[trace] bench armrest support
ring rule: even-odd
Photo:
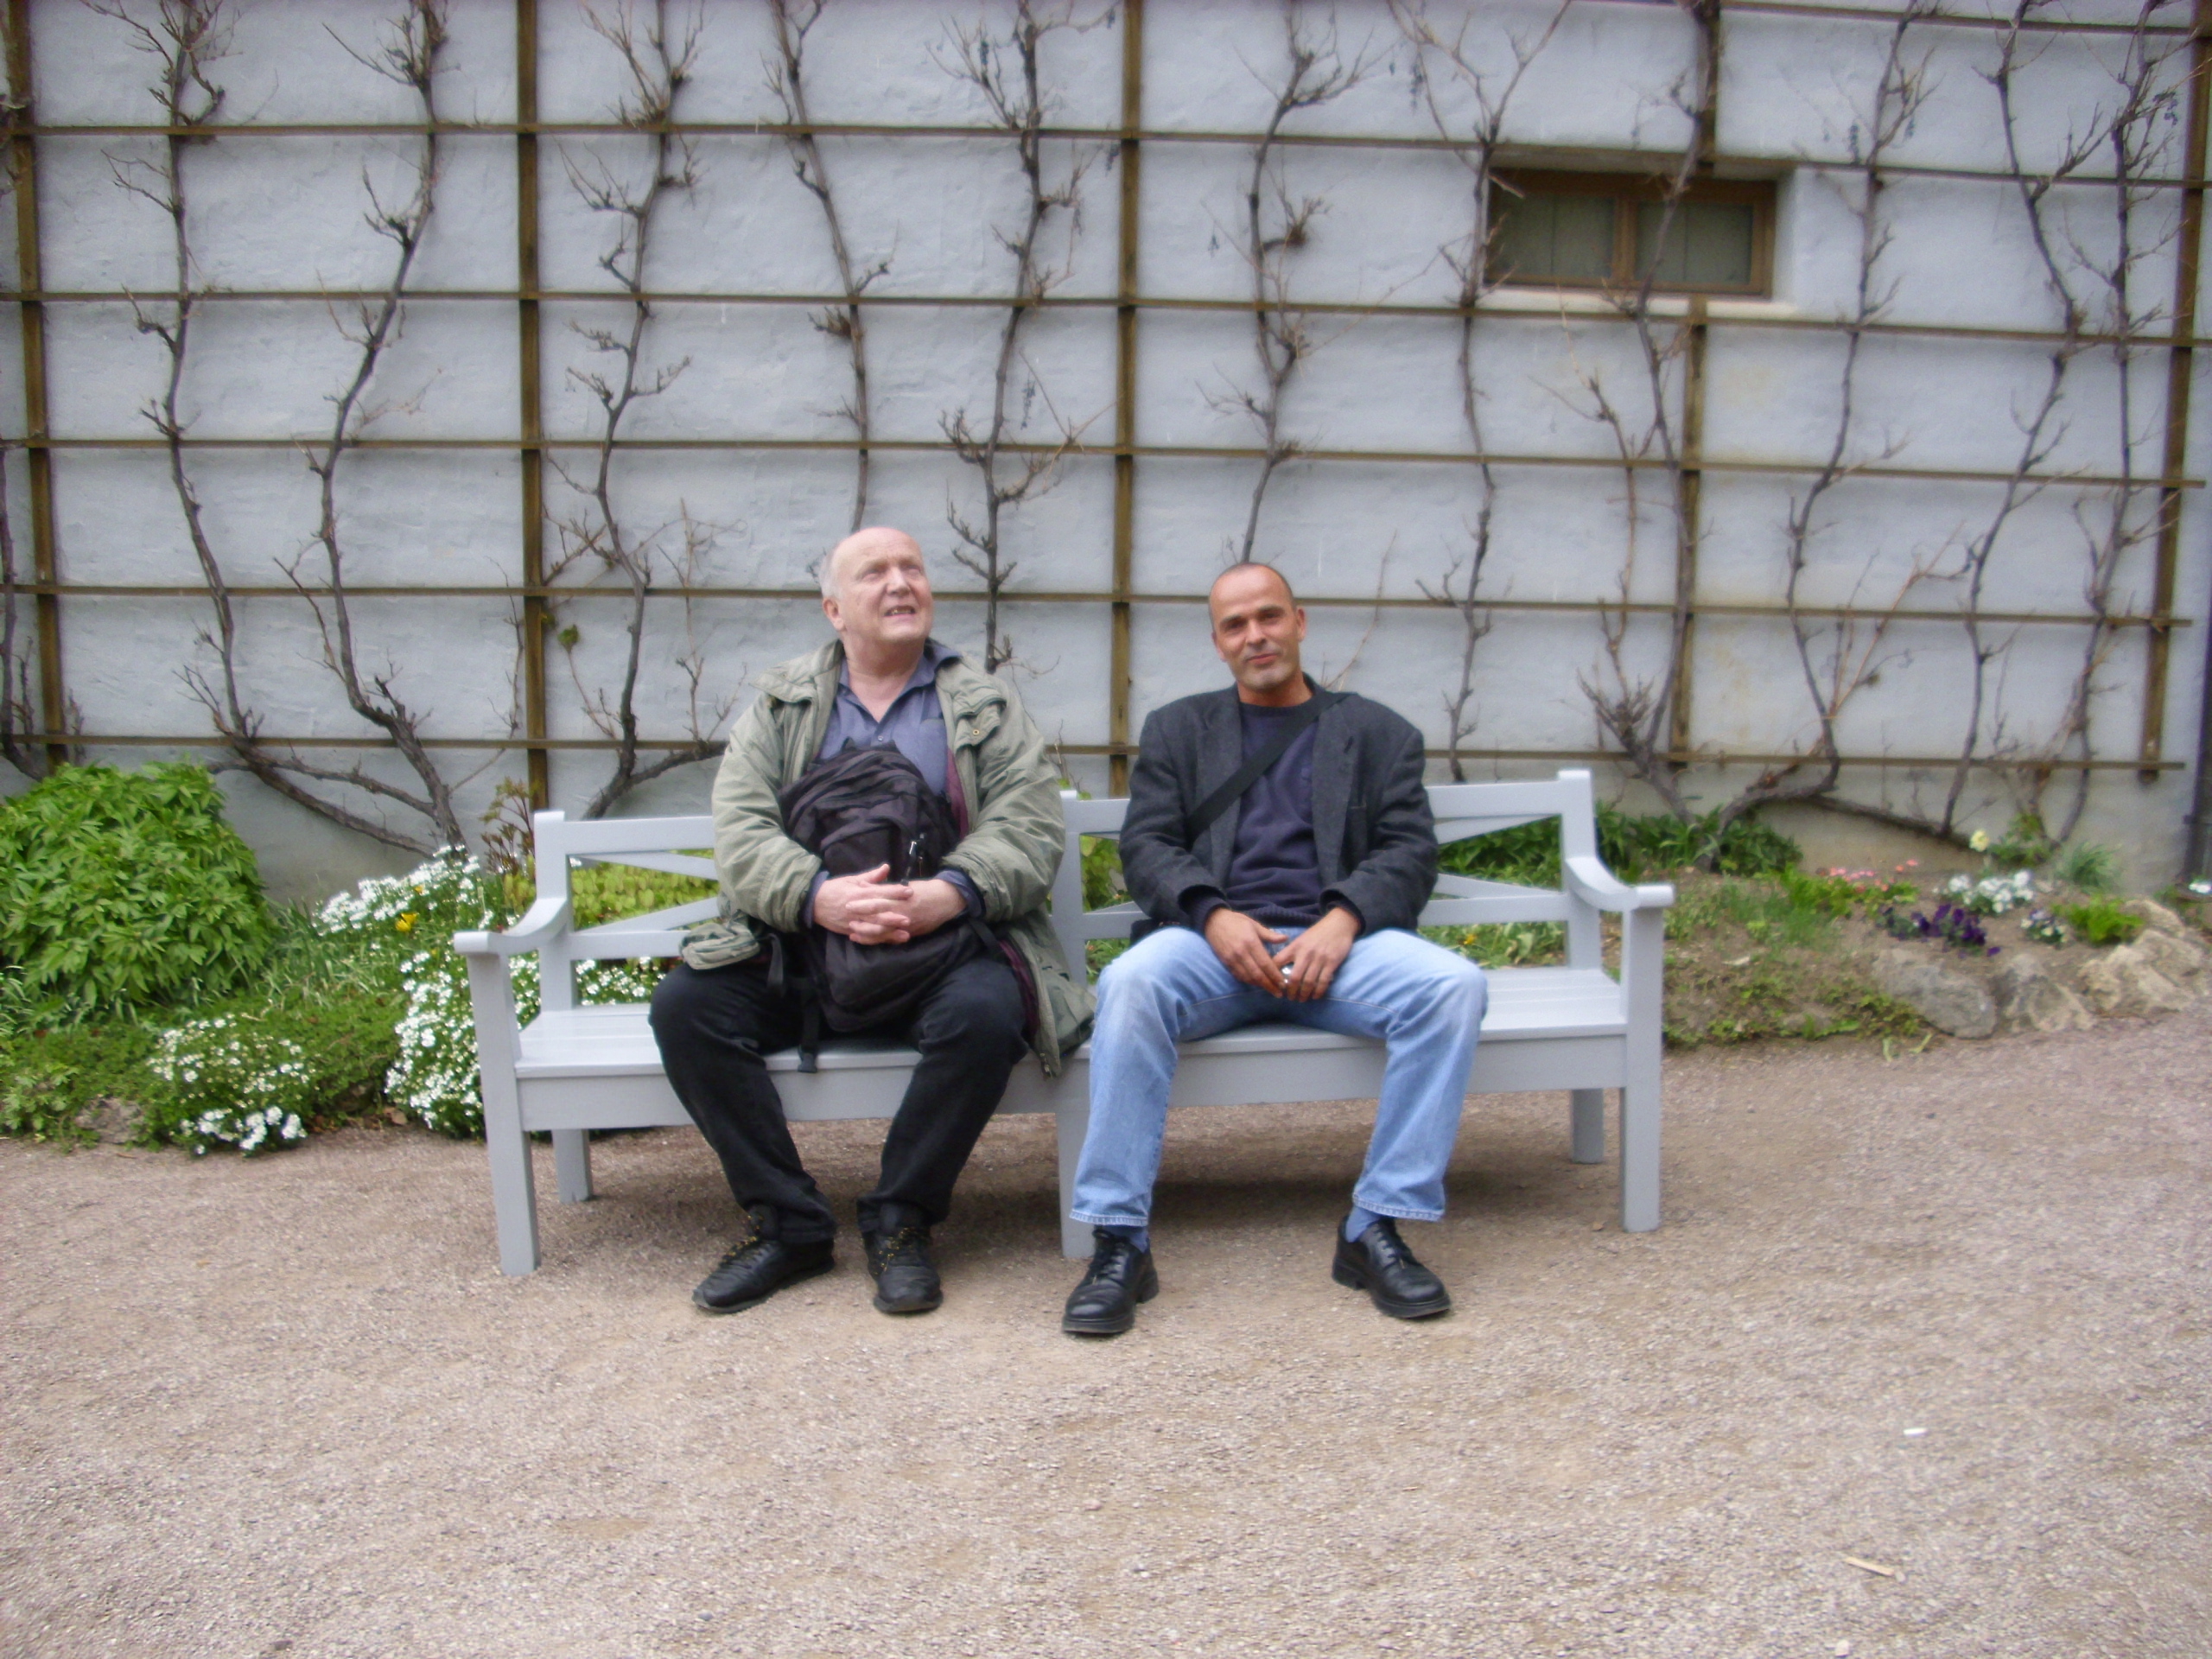
[[[1573,896],[1600,910],[1624,913],[1638,911],[1663,909],[1674,905],[1675,895],[1671,884],[1629,885],[1619,880],[1597,857],[1589,855],[1570,855],[1562,861],[1565,886]]]
[[[538,899],[513,926],[505,931],[470,931],[454,935],[454,949],[463,957],[478,956],[511,957],[538,950],[548,942],[569,928],[573,902],[568,897]]]

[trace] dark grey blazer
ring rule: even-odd
[[[1358,912],[1366,931],[1413,927],[1434,885],[1438,847],[1423,779],[1424,748],[1419,731],[1396,713],[1354,694],[1322,714],[1315,728],[1313,783],[1314,836],[1325,906],[1341,898]],[[1143,727],[1119,849],[1131,896],[1156,925],[1191,925],[1186,902],[1203,890],[1222,891],[1234,846],[1241,807],[1232,804],[1192,847],[1186,821],[1198,804],[1234,774],[1243,760],[1238,699],[1234,688],[1180,699],[1151,714]]]

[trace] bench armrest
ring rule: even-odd
[[[454,947],[460,955],[508,957],[535,951],[568,929],[571,919],[572,903],[569,897],[538,899],[511,928],[504,931],[477,931],[457,932],[454,937]]]
[[[1624,913],[1636,911],[1663,909],[1675,903],[1675,893],[1670,884],[1649,884],[1632,887],[1619,880],[1598,857],[1585,855],[1570,856],[1563,861],[1564,882],[1570,893],[1599,909]]]

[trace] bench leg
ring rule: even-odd
[[[556,1130],[550,1134],[556,1154],[556,1186],[561,1203],[581,1203],[594,1198],[588,1130]]]
[[[1661,1221],[1661,1132],[1662,1036],[1663,914],[1656,910],[1634,912],[1624,918],[1623,970],[1629,1017],[1624,1080],[1620,1093],[1619,1145],[1621,1166],[1620,1224],[1625,1232],[1656,1230]]]
[[[1620,1224],[1625,1232],[1653,1231],[1660,1225],[1661,1198],[1660,1178],[1661,1106],[1656,1064],[1653,1065],[1649,1081],[1639,1085],[1633,1081],[1620,1091],[1621,1150]]]
[[[1059,1198],[1064,1255],[1071,1259],[1087,1258],[1092,1253],[1093,1243],[1090,1226],[1070,1218],[1078,1161],[1087,1133],[1089,1116],[1087,1088],[1067,1088],[1064,1084],[1063,1095],[1056,1109],[1058,1145]]]
[[[486,1134],[501,1271],[509,1275],[530,1274],[539,1264],[539,1248],[531,1147],[519,1126],[495,1128],[487,1109]]]
[[[514,1068],[517,1046],[512,998],[506,961],[493,956],[470,956],[467,959],[478,1043],[481,1094],[501,1270],[510,1275],[528,1274],[539,1265],[539,1252],[531,1149],[523,1126]]]
[[[1573,1162],[1587,1165],[1603,1163],[1605,1154],[1605,1092],[1600,1089],[1571,1090],[1571,1158]]]

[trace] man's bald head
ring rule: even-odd
[[[1278,585],[1284,602],[1294,607],[1296,604],[1294,594],[1287,580],[1278,569],[1263,562],[1246,560],[1231,565],[1217,576],[1209,593],[1210,608],[1215,597],[1227,583],[1242,590],[1248,588],[1255,574],[1262,573]]]
[[[909,553],[918,559],[921,552],[918,543],[906,532],[888,526],[873,526],[856,531],[836,543],[820,565],[820,588],[824,599],[836,599],[843,569],[865,555],[878,553]]]

